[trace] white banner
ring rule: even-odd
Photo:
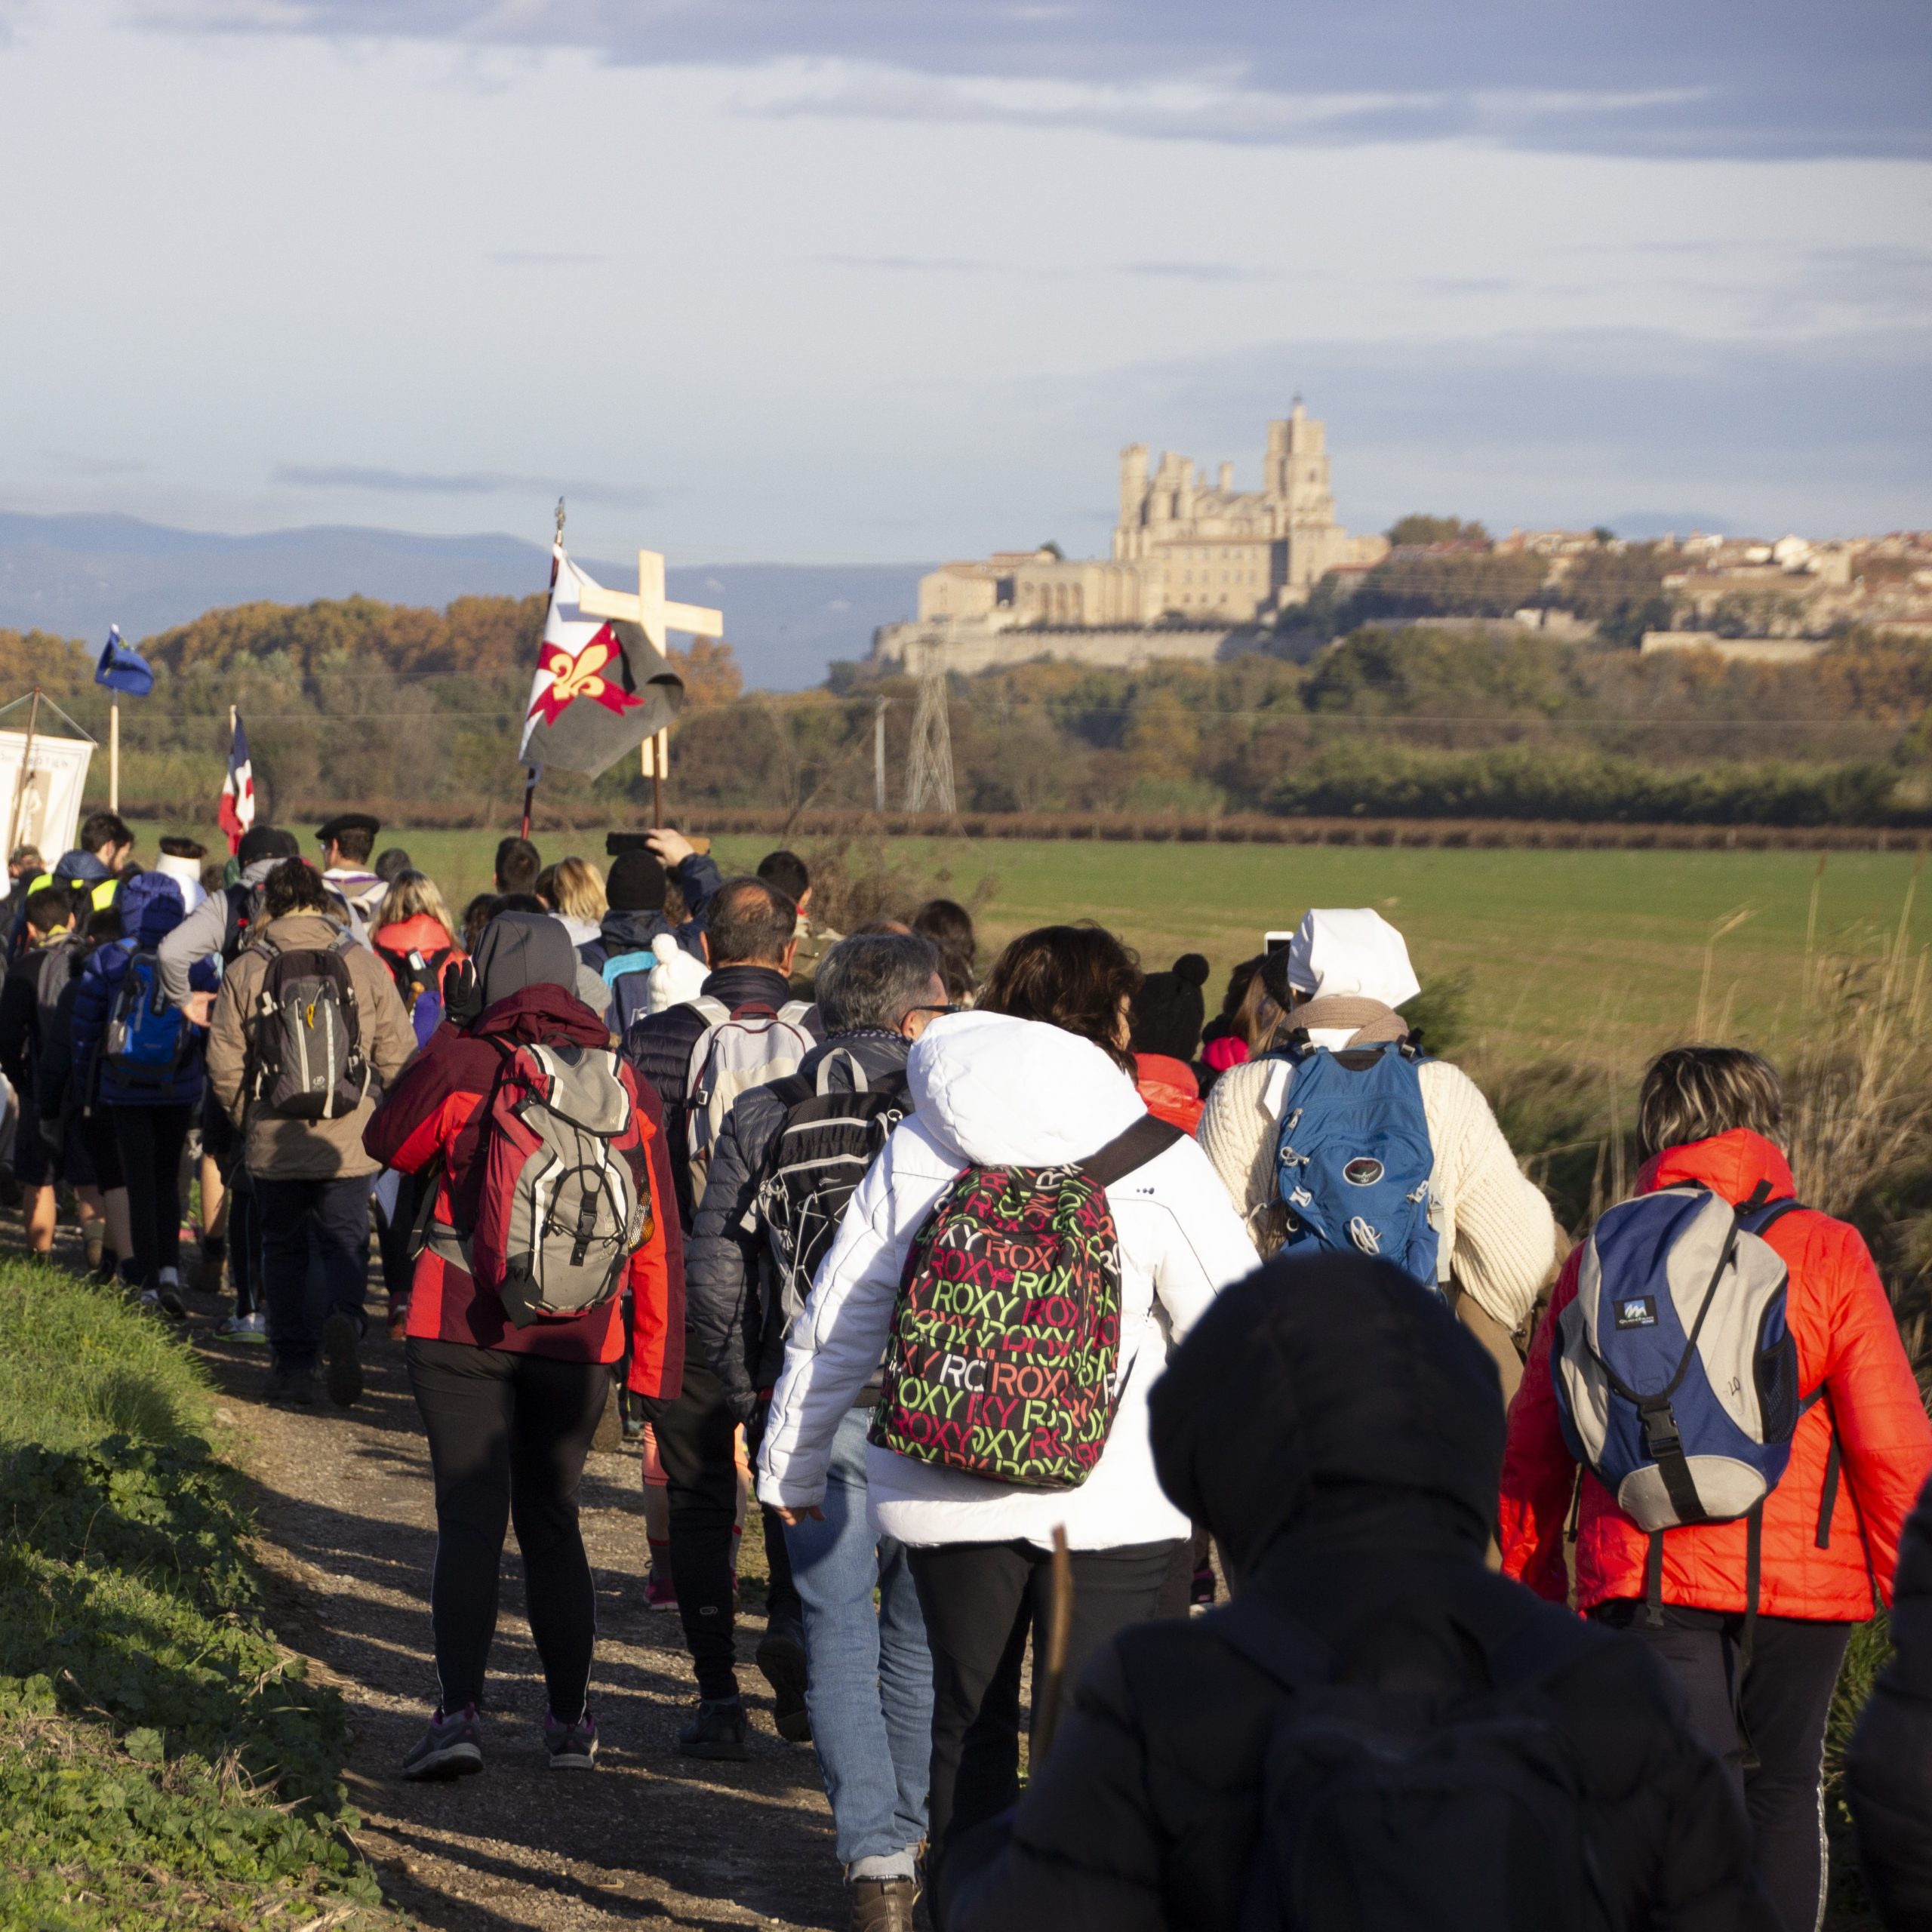
[[[26,789],[20,792],[20,774],[27,741],[24,731],[0,730],[0,812],[15,823],[13,845],[35,845],[49,865],[74,848],[94,744],[88,740],[38,735],[35,737]],[[4,835],[4,820],[0,820],[0,835]]]

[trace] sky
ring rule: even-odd
[[[1070,553],[1104,552],[1123,444],[1175,448],[1257,487],[1264,424],[1299,394],[1328,425],[1339,513],[1355,530],[1421,509],[1512,525],[1841,533],[1932,525],[1932,12],[1922,0],[0,0],[0,510],[123,512],[200,531],[257,531],[315,523],[546,538],[558,494],[586,554],[660,548],[674,561],[900,561],[1057,540]]]

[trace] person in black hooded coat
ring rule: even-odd
[[[1776,1923],[1751,1872],[1749,1828],[1723,1767],[1690,1734],[1678,1691],[1642,1647],[1542,1603],[1483,1567],[1496,1506],[1504,1427],[1495,1366],[1439,1300],[1386,1262],[1336,1256],[1278,1260],[1225,1292],[1198,1324],[1152,1393],[1152,1426],[1158,1474],[1174,1503],[1211,1527],[1232,1570],[1237,1599],[1252,1592],[1330,1650],[1338,1681],[1382,1686],[1469,1682],[1472,1655],[1489,1657],[1533,1632],[1546,1717],[1567,1740],[1594,1807],[1594,1838],[1626,1932],[1771,1932]],[[1226,1611],[1129,1628],[1092,1660],[1018,1809],[955,1847],[945,1871],[945,1932],[1235,1932],[1259,1854],[1264,1758],[1291,1691],[1217,1634]]]

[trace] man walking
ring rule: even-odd
[[[865,935],[838,941],[822,958],[816,981],[826,1038],[792,1077],[751,1090],[734,1106],[721,1135],[687,1257],[687,1320],[737,1419],[761,1434],[789,1320],[801,1304],[851,1194],[891,1128],[912,1109],[905,1069],[911,1044],[948,1004],[935,949],[915,935]],[[779,1512],[801,1603],[808,1670],[804,1702],[835,1822],[836,1850],[851,1890],[852,1932],[910,1932],[927,1820],[933,1699],[932,1666],[916,1589],[903,1545],[875,1531],[867,1515],[866,1431],[875,1387],[844,1417],[833,1448],[824,1505],[808,1512]]]
[[[388,888],[382,877],[370,868],[370,860],[381,823],[368,814],[349,812],[337,814],[318,828],[315,837],[323,851],[322,877],[325,884],[345,908],[354,937],[366,944],[368,928]]]
[[[326,1357],[331,1401],[347,1407],[360,1396],[368,1241],[368,1201],[377,1164],[363,1150],[362,1134],[376,1102],[415,1049],[414,1035],[392,977],[372,952],[343,929],[340,902],[315,869],[297,858],[278,863],[262,886],[263,924],[228,970],[216,1001],[208,1056],[208,1073],[222,1104],[243,1133],[245,1161],[258,1208],[262,1275],[272,1357],[270,1397],[303,1405],[313,1401],[318,1355]],[[310,1295],[311,1256],[320,1263],[325,1318]]]
[[[640,1080],[650,1082],[663,1103],[681,1226],[689,1236],[720,1104],[728,1113],[731,1095],[794,1072],[812,1044],[807,1008],[791,1001],[788,978],[795,946],[796,907],[786,895],[755,878],[727,881],[710,901],[703,945],[711,969],[700,998],[636,1020],[624,1039],[624,1056]],[[737,1422],[714,1370],[688,1338],[683,1391],[675,1401],[646,1403],[669,1490],[671,1570],[701,1696],[699,1712],[679,1735],[686,1755],[738,1760],[749,1755],[735,1667],[731,1541],[737,1509]],[[779,1694],[779,1723],[792,1737],[803,1738],[804,1656],[797,1596],[791,1583],[781,1527],[768,1516],[765,1542],[771,1570],[767,1633],[759,1661]]]

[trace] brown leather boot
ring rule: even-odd
[[[852,1906],[849,1932],[914,1932],[914,1911],[920,1892],[915,1880],[902,1878],[888,1879],[860,1879],[851,1882]]]

